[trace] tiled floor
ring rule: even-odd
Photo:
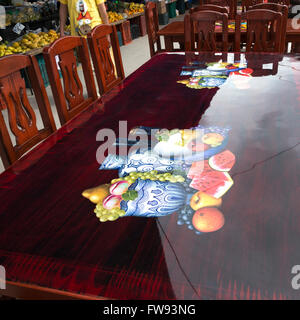
[[[150,59],[150,54],[147,34],[146,36],[135,39],[129,44],[125,46],[121,46],[121,52],[123,63],[125,75],[126,77],[136,70],[143,64]],[[53,97],[50,86],[49,85],[46,89],[57,128],[61,126],[60,125]],[[31,104],[34,109],[38,109],[37,108],[35,101],[32,96],[28,92],[28,97]],[[37,111],[37,123],[38,129],[42,127],[41,119]],[[169,23],[173,21],[179,20],[183,20],[184,15],[180,15],[172,19],[170,19]],[[6,122],[8,125],[8,115],[6,110],[3,110],[3,115]],[[79,65],[78,71],[81,78],[83,77],[82,71]],[[3,165],[1,160],[0,163],[0,174],[4,169]],[[11,134],[13,142],[15,142],[15,137]],[[162,38],[162,46],[165,46]]]

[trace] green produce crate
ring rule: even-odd
[[[141,36],[139,35],[141,35],[139,26],[135,24],[133,24],[130,26],[131,34],[132,39],[136,39],[137,38]]]
[[[159,25],[164,25],[168,24],[169,20],[169,16],[167,11],[166,13],[160,14],[158,15]]]
[[[46,87],[49,85],[49,80],[46,68],[45,63],[42,52],[41,54],[36,55],[35,57],[38,63],[42,77],[44,84],[45,88]],[[24,78],[25,82],[26,88],[31,88],[31,85],[27,76],[24,70],[21,70],[22,77]],[[62,76],[61,71],[59,70],[60,79]],[[77,64],[78,66],[78,61]]]
[[[176,17],[176,2],[171,2],[173,3],[169,3],[168,2],[167,7],[169,18],[172,18]]]
[[[44,82],[44,86],[47,87],[49,84],[49,80],[46,68],[45,63],[43,56],[43,54],[39,54],[35,56],[37,60],[41,73]],[[61,77],[61,73],[59,69],[59,71]]]
[[[122,37],[122,35],[120,31],[119,31],[117,31],[117,32],[119,43],[120,48],[123,44]]]
[[[44,82],[44,86],[47,87],[49,84],[49,80],[46,67],[44,57],[43,59],[43,54],[38,54],[40,55],[36,55],[36,59],[37,59],[42,76]],[[62,78],[62,75],[61,70],[58,70],[60,78]],[[77,68],[79,64],[77,56],[76,57],[76,60]]]

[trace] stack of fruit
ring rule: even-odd
[[[124,18],[122,15],[122,14],[112,11],[108,11],[109,22],[112,23],[125,19]]]
[[[11,25],[12,21],[12,15],[10,14],[6,14],[5,20],[6,18],[5,23],[5,25],[6,27]]]
[[[13,44],[9,46],[6,44],[1,44],[0,47],[0,57],[7,55],[18,53],[24,53],[30,50],[43,47],[51,43],[57,39],[59,38],[59,36],[54,30],[50,30],[48,33],[42,32],[41,32],[37,34],[33,33],[29,33],[23,36],[22,40],[14,42]]]
[[[8,14],[11,16],[11,23],[25,23],[27,22],[39,20],[41,17],[39,13],[35,11],[32,7],[27,7],[29,8],[25,8],[22,10],[18,10],[14,11],[12,14]]]
[[[130,2],[128,9],[125,10],[125,13],[130,16],[131,15],[144,12],[144,4],[139,4],[132,2]]]

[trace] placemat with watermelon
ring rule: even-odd
[[[180,227],[184,225],[190,230],[198,234],[216,231],[223,227],[226,218],[220,209],[224,196],[233,185],[233,181],[229,173],[235,162],[235,155],[227,147],[229,136],[230,128],[223,128],[215,126],[205,127],[200,125],[189,129],[156,129],[154,138],[150,127],[144,127],[135,128],[134,132],[139,134],[142,129],[152,142],[148,145],[124,156],[109,154],[101,165],[100,170],[119,169],[119,176],[106,184],[83,191],[82,195],[96,204],[95,213],[100,222],[114,221],[122,217],[162,217],[177,213],[177,223]],[[125,144],[124,139],[118,139],[116,144]],[[133,146],[135,141],[127,141],[128,145]]]

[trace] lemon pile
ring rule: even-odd
[[[22,40],[14,42],[12,45],[8,46],[5,44],[1,44],[0,47],[0,57],[7,55],[19,53],[24,53],[30,50],[43,47],[51,43],[60,37],[59,36],[54,30],[53,30],[48,31],[50,32],[41,32],[37,34],[33,33],[29,33],[23,36]]]
[[[120,20],[123,20],[124,19],[122,15],[119,13],[112,11],[108,11],[109,22],[111,23],[116,22]]]

